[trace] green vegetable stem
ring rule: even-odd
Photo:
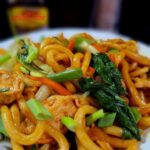
[[[62,72],[51,74],[47,75],[47,77],[57,82],[62,82],[75,79],[78,79],[82,77],[82,72],[81,68],[76,68],[74,69],[69,69]]]

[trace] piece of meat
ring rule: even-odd
[[[75,114],[77,110],[76,100],[77,102],[78,100],[77,96],[73,95],[71,96],[67,96],[53,95],[55,96],[51,96],[46,100],[42,102],[44,103],[42,103],[53,115],[53,119],[52,119],[46,122],[49,124],[54,128],[58,130],[62,133],[65,134],[67,131],[66,127],[61,123],[61,118],[64,116],[74,117]],[[39,144],[45,144],[49,143],[53,145],[54,143],[55,145],[56,141],[46,133],[44,134],[43,134],[41,138],[36,142]]]
[[[74,116],[77,110],[77,105],[76,107],[75,101],[77,100],[77,96],[74,95],[70,96],[65,96],[55,95],[48,98],[48,99],[43,102],[43,105],[52,113],[54,118],[48,122],[52,125],[50,126],[52,126],[63,133],[65,133],[67,131],[65,127],[62,125],[61,121],[60,121],[63,116],[75,117]]]
[[[0,93],[0,104],[9,104],[13,102],[14,100],[18,100],[20,97],[24,88],[24,84],[22,80],[21,82],[21,80],[16,74],[12,74],[6,71],[0,70],[0,89],[2,89],[7,88],[8,90],[9,91],[1,92]]]

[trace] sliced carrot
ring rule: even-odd
[[[73,50],[75,43],[75,39],[71,39],[69,42],[68,47],[68,49]]]
[[[120,63],[124,58],[125,57],[125,53],[121,51],[114,53],[110,53],[108,52],[107,54],[110,60],[118,67],[118,66]]]
[[[110,60],[114,63],[115,63],[115,58],[114,54],[109,54],[108,56]]]
[[[87,71],[85,77],[92,77],[95,72],[95,68],[94,68],[90,66],[89,66]]]
[[[35,77],[31,76],[33,77],[30,76],[28,77],[34,80],[37,80],[46,85],[50,87],[56,91],[58,93],[62,95],[71,95],[71,92],[66,89],[60,84],[50,79],[42,77]]]
[[[97,43],[92,43],[92,46],[101,53],[103,53],[107,52],[107,48]]]

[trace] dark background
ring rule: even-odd
[[[148,0],[123,0],[122,2],[121,13],[119,23],[119,32],[123,33],[124,34],[128,35],[137,39],[144,41],[148,43],[150,43],[150,14],[150,1]]]
[[[49,0],[45,0],[45,4],[44,4],[50,11],[50,17],[49,28],[60,27],[80,27],[102,29],[98,27],[97,28],[96,22],[97,20],[96,15],[97,11],[95,8],[98,0]],[[116,24],[116,26],[117,32],[130,36],[135,39],[143,41],[147,43],[150,43],[150,22],[149,15],[150,11],[149,4],[148,0],[122,0],[122,2],[120,8],[119,18]],[[6,0],[1,0],[0,3],[0,40],[3,40],[7,38],[12,36],[7,16],[7,9],[9,6]]]

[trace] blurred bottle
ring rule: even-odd
[[[48,8],[47,8],[44,0],[8,0],[8,16],[11,29],[13,34],[16,35],[18,34],[27,32],[39,29],[46,28],[48,27],[49,19],[49,13]]]

